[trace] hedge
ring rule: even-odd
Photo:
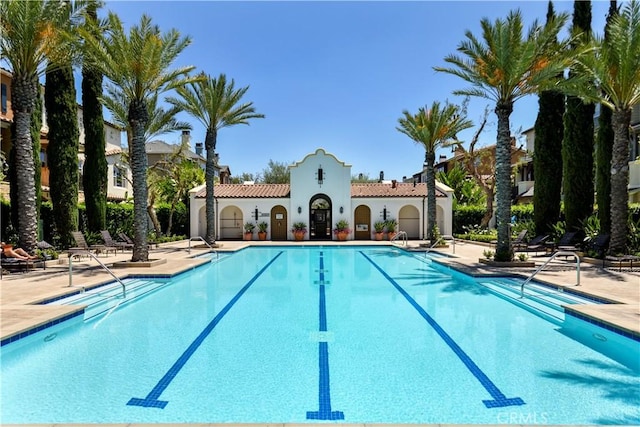
[[[107,203],[107,229],[115,239],[118,232],[123,232],[131,236],[133,235],[133,205],[129,203]],[[52,202],[44,202],[41,209],[42,239],[59,248],[63,248],[59,240],[53,219]],[[0,228],[3,241],[17,241],[17,235],[10,218],[10,202],[2,198],[0,206]],[[189,235],[189,216],[187,207],[182,203],[178,203],[173,218],[172,235]],[[86,210],[83,203],[78,206],[79,212],[79,228],[85,235],[88,243],[99,243],[103,241],[98,233],[88,233]],[[155,209],[163,231],[167,230],[170,205],[166,204],[161,204]]]

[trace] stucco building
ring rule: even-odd
[[[351,183],[351,166],[319,148],[300,161],[290,165],[290,184],[257,184],[253,183],[216,185],[214,189],[216,228],[216,239],[241,239],[245,222],[257,223],[264,221],[269,224],[267,238],[271,240],[293,240],[291,229],[294,222],[303,222],[308,226],[307,240],[335,240],[332,230],[338,220],[347,220],[352,231],[348,239],[371,240],[373,235],[373,223],[395,218],[398,222],[398,230],[405,231],[410,239],[424,238],[426,232],[427,190],[425,183],[404,183],[393,181],[377,183]],[[436,205],[436,222],[442,234],[448,235],[452,234],[452,189],[437,182]],[[200,186],[190,191],[190,214],[191,236],[204,236],[206,232],[205,186]]]

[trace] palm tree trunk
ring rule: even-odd
[[[206,184],[206,201],[205,205],[206,213],[206,222],[207,226],[205,240],[210,244],[215,244],[215,222],[214,199],[214,187],[215,165],[215,150],[217,138],[217,129],[208,129],[206,135],[205,141],[206,155],[207,156],[206,161],[205,180]]]
[[[17,226],[18,230],[19,246],[31,253],[36,247],[37,239],[37,218],[33,152],[33,147],[30,126],[32,113],[39,88],[37,80],[29,77],[14,75],[12,82],[12,107],[16,129],[15,148],[15,158],[17,197],[16,202],[20,208]]]
[[[427,165],[426,166],[427,199],[427,236],[429,241],[433,244],[434,234],[434,228],[436,224],[436,196],[435,191],[436,191],[434,166],[435,160],[435,151],[428,150],[425,157]]]
[[[132,173],[133,182],[134,216],[134,245],[133,249],[132,262],[143,261],[148,261],[147,224],[147,167],[148,165],[145,146],[145,130],[148,119],[147,108],[144,101],[140,101],[136,100],[131,103],[129,110],[129,119],[132,136],[132,144],[130,148],[130,162]]]
[[[497,198],[496,221],[496,225],[498,233],[495,257],[495,261],[511,261],[513,256],[510,239],[511,195],[511,141],[509,117],[513,109],[513,104],[509,102],[498,102],[495,111],[498,118],[497,144],[496,147],[496,192]]]
[[[628,196],[629,168],[628,164],[629,158],[629,129],[631,118],[632,110],[617,110],[613,110],[612,123],[614,130],[614,139],[611,164],[611,237],[609,251],[613,254],[624,253],[626,250],[628,229]]]

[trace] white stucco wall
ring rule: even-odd
[[[346,219],[353,225],[352,218],[349,214],[351,203],[350,185],[351,175],[351,165],[344,163],[331,154],[326,153],[323,149],[318,149],[315,153],[309,154],[301,161],[290,166],[291,195],[290,203],[291,208],[290,224],[301,221],[309,225],[309,212],[310,200],[316,195],[321,194],[325,195],[330,199],[332,207],[332,228],[340,219]],[[318,171],[321,167],[323,173],[322,182],[318,181]],[[343,215],[338,211],[343,206]],[[301,207],[301,213],[298,213],[298,207]]]

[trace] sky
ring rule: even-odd
[[[451,93],[470,86],[459,77],[434,71],[433,67],[447,65],[443,58],[454,53],[468,30],[480,38],[480,19],[504,19],[510,11],[520,8],[528,28],[535,18],[544,24],[548,1],[415,1],[407,2],[357,1],[353,2],[331,1],[302,2],[298,1],[107,1],[103,10],[116,12],[127,27],[138,23],[144,13],[164,32],[174,28],[193,40],[175,62],[176,66],[194,65],[196,72],[204,72],[214,77],[222,73],[234,81],[237,88],[250,86],[242,101],[252,102],[257,112],[265,115],[265,119],[253,119],[250,124],[221,129],[218,135],[217,150],[222,165],[229,165],[232,175],[261,173],[270,161],[290,164],[321,148],[352,166],[352,175],[363,174],[376,179],[383,170],[385,180],[408,178],[422,169],[425,149],[395,129],[404,109],[412,113],[436,101],[460,104],[464,98]],[[525,144],[521,132],[534,126],[538,108],[538,97],[532,96],[517,101],[511,117],[512,135]],[[471,98],[467,116],[478,126],[486,107],[490,108],[488,122],[478,146],[494,144],[496,137],[496,118],[491,101],[481,98]],[[592,6],[592,30],[602,35],[609,1],[593,1]],[[192,145],[205,140],[205,128],[184,112],[177,117],[192,124]],[[573,2],[553,2],[556,12],[573,12]],[[158,138],[170,143],[180,143],[180,134],[175,132]],[[475,127],[460,134],[459,139],[469,142],[475,132]],[[437,152],[450,157],[451,148]]]

